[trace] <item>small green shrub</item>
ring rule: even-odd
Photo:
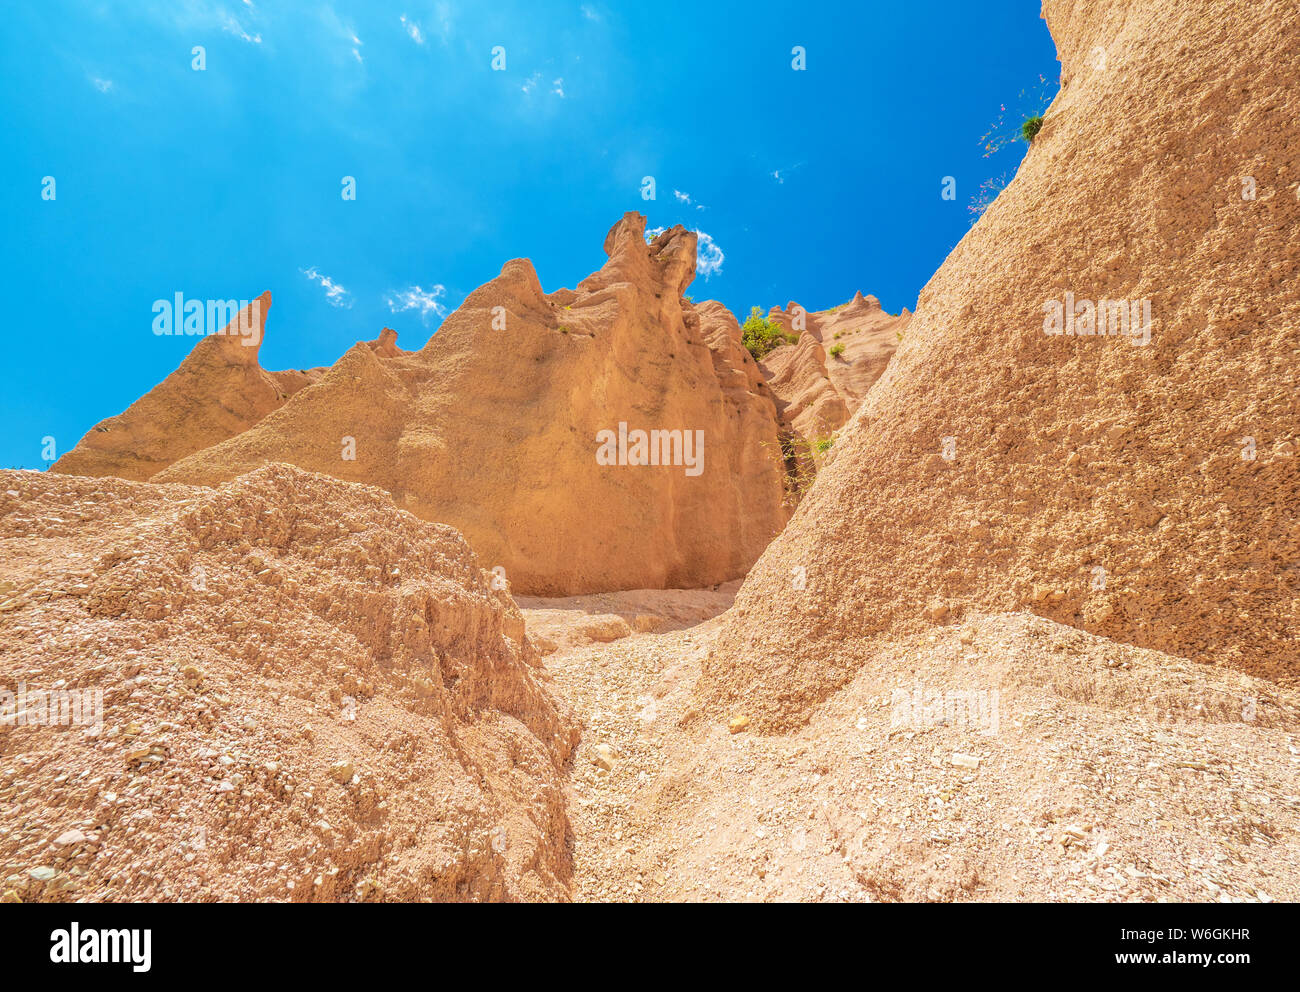
[[[1004,148],[1022,141],[1032,143],[1043,123],[1043,118],[1060,89],[1059,80],[1055,82],[1040,74],[1038,81],[1020,92],[1019,96],[1002,104],[998,118],[980,142],[984,147],[984,157],[988,158]]]
[[[819,454],[824,454],[831,449],[834,443],[834,437],[824,437],[816,440],[813,445],[814,450]]]
[[[830,355],[837,358],[843,354],[845,347],[843,344],[835,344],[830,350]]]
[[[775,348],[784,343],[794,343],[798,336],[787,334],[781,325],[762,316],[760,308],[756,306],[751,308],[751,315],[742,326],[742,344],[757,361]]]

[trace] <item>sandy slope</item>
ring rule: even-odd
[[[844,900],[1294,899],[1300,896],[1300,697],[1269,681],[1108,640],[1029,614],[972,614],[959,623],[877,642],[869,662],[792,732],[757,734],[745,711],[700,704],[695,687],[716,644],[736,588],[638,591],[511,603],[454,532],[396,510],[381,492],[277,466],[216,490],[5,472],[0,507],[0,546],[13,564],[0,601],[0,670],[6,683],[103,690],[103,727],[0,727],[0,897],[10,901],[223,899]],[[985,708],[953,707],[972,690]]]
[[[1261,680],[1106,640],[1029,614],[972,616],[962,624],[880,645],[872,663],[795,732],[776,735],[729,732],[730,711],[698,710],[690,691],[718,634],[720,619],[685,629],[563,649],[546,659],[559,693],[573,704],[584,726],[569,784],[569,810],[575,833],[573,898],[584,900],[1157,900],[1262,901],[1300,898],[1296,854],[1300,843],[1300,697]],[[938,723],[935,715],[900,722],[895,692],[998,692],[998,730]],[[599,766],[602,744],[613,749],[612,771]],[[974,769],[953,765],[954,754],[980,759]]]
[[[0,897],[10,901],[190,900],[565,899],[572,870],[560,775],[577,733],[571,716],[551,695],[519,613],[456,532],[397,510],[383,492],[282,466],[271,466],[215,490],[28,472],[0,472],[0,550],[9,566],[0,603],[0,689],[11,720],[0,724]],[[47,724],[43,705],[13,698],[27,690],[102,692],[102,720]]]

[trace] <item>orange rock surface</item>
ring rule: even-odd
[[[279,465],[212,489],[0,471],[0,546],[9,565],[1,605],[0,665],[9,692],[20,678],[26,718],[0,727],[6,755],[0,790],[5,829],[0,835],[0,863],[52,869],[7,881],[22,901],[143,899],[196,900],[563,899],[571,872],[560,774],[577,734],[569,709],[553,699],[518,610],[453,530],[400,512],[381,491]],[[99,693],[100,720],[58,725],[31,694],[63,691]],[[84,835],[75,845],[54,843],[72,828]]]
[[[905,309],[898,317],[884,312],[876,298],[857,293],[851,302],[826,311],[809,312],[792,301],[784,310],[773,308],[767,317],[798,337],[798,342],[772,349],[759,364],[774,394],[785,427],[808,444],[831,437],[859,407],[872,386],[879,379],[898,346],[911,316]],[[830,354],[838,347],[840,354]]]
[[[120,414],[100,422],[70,451],[52,465],[50,470],[68,475],[111,476],[138,481],[145,481],[177,460],[252,427],[298,391],[318,379],[323,370],[266,372],[257,362],[272,297],[268,291],[247,306],[220,333],[203,336],[175,372]]]
[[[499,277],[474,291],[419,352],[402,352],[387,329],[378,341],[354,347],[316,381],[279,403],[266,384],[246,415],[202,432],[196,427],[232,393],[222,365],[219,388],[205,381],[220,343],[206,338],[179,371],[124,415],[133,429],[92,433],[57,466],[62,471],[132,476],[208,485],[231,479],[268,462],[287,462],[347,480],[378,485],[419,517],[456,526],[488,564],[501,568],[515,590],[540,595],[715,584],[742,576],[786,520],[774,404],[737,336],[703,331],[700,314],[682,297],[695,272],[696,235],[678,226],[645,243],[645,217],[629,213],[610,232],[605,243],[608,263],[573,289],[545,295],[528,260],[508,261]],[[596,455],[603,432],[668,431],[649,464],[602,464]],[[134,450],[159,409],[180,389],[189,391],[183,428],[151,427],[161,438],[178,437],[143,461]],[[245,348],[239,382],[266,380]],[[97,462],[88,456],[95,447],[106,452]]]

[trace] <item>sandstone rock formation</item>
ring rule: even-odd
[[[323,370],[265,371],[257,363],[272,295],[267,291],[241,311],[221,332],[201,338],[176,371],[120,414],[100,422],[70,451],[54,463],[50,470],[70,475],[113,476],[142,482],[177,460],[248,429],[284,403],[294,393],[318,379]]]
[[[568,709],[553,699],[518,610],[454,530],[403,513],[380,491],[277,464],[213,489],[7,471],[0,473],[0,548],[10,566],[0,598],[0,668],[8,695],[0,693],[4,766],[0,777],[0,861],[15,873],[2,886],[20,900],[202,900],[553,899],[566,897],[570,868],[560,775],[577,733]],[[45,692],[101,692],[101,724],[45,725]]]
[[[873,384],[879,379],[903,336],[911,315],[905,308],[897,317],[884,312],[877,298],[857,293],[851,302],[829,310],[810,313],[791,300],[785,309],[772,308],[767,317],[800,338],[795,344],[778,347],[763,357],[760,367],[774,393],[784,425],[807,443],[829,437],[855,413]],[[802,316],[802,331],[796,324],[796,315]],[[829,354],[836,347],[842,349],[838,355]]]
[[[402,507],[424,518],[456,526],[488,564],[501,567],[515,591],[548,596],[620,589],[712,585],[742,576],[786,520],[775,406],[737,335],[702,329],[700,313],[682,297],[695,271],[696,235],[677,226],[646,244],[644,216],[628,213],[610,232],[605,243],[608,263],[573,289],[544,294],[531,264],[522,258],[506,263],[500,276],[474,291],[419,352],[403,352],[387,337],[353,348],[315,382],[240,431],[226,429],[155,473],[154,480],[213,485],[279,460],[386,489]],[[601,464],[596,457],[603,431],[619,437],[621,424],[631,439],[623,464]],[[651,464],[634,464],[636,431],[674,432],[650,453]],[[59,468],[90,473],[128,461],[89,463],[74,450]],[[193,409],[213,406],[212,391],[198,384]]]
[[[395,330],[385,327],[381,332],[380,337],[374,341],[366,342],[367,346],[378,355],[389,358],[397,357],[408,353],[397,347],[396,342],[398,336]]]
[[[399,350],[390,328],[267,410],[266,374],[201,342],[191,405],[178,374],[75,452],[88,473],[155,472],[151,482],[0,471],[0,901],[527,899],[745,901],[1294,901],[1299,897],[1296,743],[1300,730],[1300,452],[1300,297],[1294,235],[1300,216],[1300,95],[1286,85],[1300,38],[1300,10],[1270,0],[1045,0],[1044,13],[1060,47],[1064,86],[1016,177],[926,287],[915,317],[885,315],[869,296],[812,316],[799,342],[755,364],[725,306],[683,300],[696,245],[680,227],[644,244],[644,220],[630,214],[609,233],[607,265],[577,287],[544,295],[529,262],[511,261],[418,352]],[[837,434],[834,458],[742,585],[512,599],[491,563],[527,592],[696,583],[737,570],[779,523],[780,466],[766,455],[780,435]],[[597,463],[594,433],[618,426],[706,429],[703,473]],[[48,692],[102,691],[103,725],[45,726]],[[1123,336],[1053,332],[1096,327],[1099,313],[1138,320]],[[210,444],[203,421],[230,393],[242,404]],[[471,530],[484,561],[452,527],[420,520],[394,503]],[[149,424],[179,402],[173,438]]]
[[[847,422],[891,359],[911,315],[905,310],[896,317],[884,312],[876,298],[858,293],[850,303],[825,311],[810,313],[791,300],[785,309],[772,308],[767,318],[798,339],[792,344],[784,344],[767,353],[758,364],[776,403],[781,420],[783,458],[786,466],[789,503],[798,503],[823,465],[835,456],[832,447],[836,432]]]
[[[831,437],[848,419],[850,414],[845,396],[838,391],[830,380],[827,367],[828,355],[822,343],[814,334],[807,332],[799,336],[797,343],[784,345],[771,351],[760,360],[760,366],[776,399],[784,428],[807,444]]]
[[[1300,413],[1300,301],[1295,262],[1300,94],[1277,87],[1300,43],[1300,11],[1290,4],[1045,0],[1043,13],[1058,45],[1063,85],[1016,177],[928,283],[899,351],[837,443],[838,455],[748,578],[702,681],[702,696],[716,707],[740,700],[762,730],[797,724],[872,658],[872,636],[956,617],[968,610],[1028,611],[1123,642],[1272,677],[1300,674],[1295,632],[1300,626],[1300,467],[1295,450]],[[1048,334],[1066,303],[1079,313],[1075,330],[1085,330],[1099,300],[1151,305],[1152,323],[1122,336]],[[1103,71],[1087,58],[1099,44],[1109,54]],[[791,588],[795,569],[806,576],[806,589]],[[1242,196],[1253,177],[1258,197]]]

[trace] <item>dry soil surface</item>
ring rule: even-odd
[[[1297,695],[1240,673],[1125,645],[1025,613],[977,616],[874,646],[872,662],[792,733],[761,735],[743,724],[744,712],[705,712],[692,692],[722,621],[595,642],[580,633],[545,659],[557,693],[576,709],[583,728],[566,787],[574,844],[572,895],[576,900],[931,901],[1001,900],[1136,901],[1274,901],[1300,897],[1295,865],[1300,814],[1300,725]],[[596,616],[654,612],[656,594],[678,609],[693,596],[702,608],[725,606],[725,594],[642,591],[537,611],[524,606],[525,619],[562,641],[557,614],[579,632]]]

